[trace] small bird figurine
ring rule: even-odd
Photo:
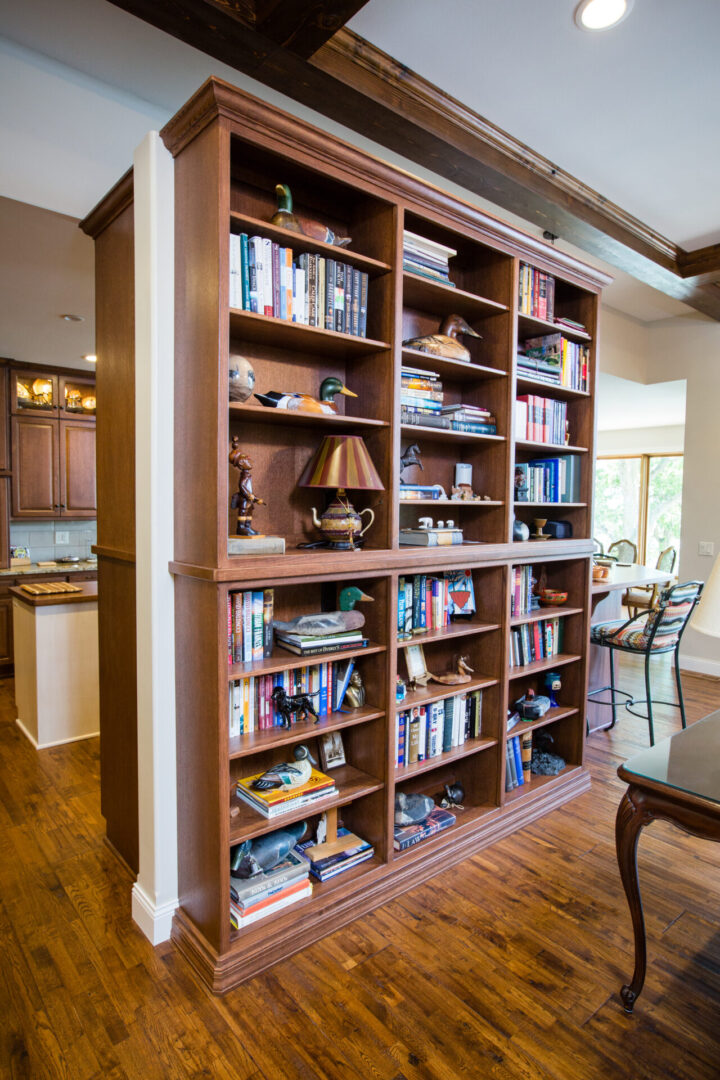
[[[461,315],[454,314],[447,317],[441,325],[437,333],[404,340],[403,346],[445,358],[470,362],[470,352],[458,339],[458,334],[467,335],[482,340],[482,336],[472,329]]]
[[[285,393],[271,391],[266,394],[258,394],[254,395],[263,405],[279,409],[298,410],[322,414],[336,414],[338,410],[333,398],[337,394],[350,397],[359,396],[344,386],[340,379],[333,376],[325,379],[320,386],[320,398],[316,399],[310,395],[295,392]]]
[[[277,210],[271,219],[271,223],[316,240],[340,247],[345,247],[351,243],[351,237],[338,235],[326,225],[314,219],[294,213],[292,195],[289,187],[284,184],[278,184],[274,187],[277,198]]]
[[[365,624],[365,616],[360,612],[353,609],[358,601],[374,601],[373,597],[366,594],[356,586],[348,586],[341,591],[339,599],[339,610],[298,616],[289,622],[274,621],[274,627],[283,631],[309,636],[323,636],[360,628]]]
[[[316,764],[305,744],[296,746],[294,752],[295,762],[285,762],[274,766],[252,781],[251,787],[255,790],[262,791],[267,791],[281,788],[290,789],[304,785],[310,778],[312,771],[312,765]]]

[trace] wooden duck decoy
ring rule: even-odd
[[[320,397],[317,399],[308,394],[294,393],[283,393],[271,391],[266,394],[257,394],[253,395],[265,406],[292,411],[300,410],[322,414],[337,414],[337,407],[333,399],[336,394],[357,398],[357,394],[345,387],[341,380],[335,377],[329,377],[324,380],[320,387]]]
[[[252,782],[251,787],[256,790],[261,791],[277,790],[281,788],[290,789],[304,785],[309,780],[312,773],[312,765],[316,764],[310,753],[308,747],[303,744],[295,747],[294,752],[295,761],[280,763],[272,767]]]
[[[275,190],[278,205],[276,212],[271,219],[271,224],[277,225],[316,240],[340,247],[345,247],[351,243],[352,237],[338,235],[326,225],[314,219],[294,213],[292,195],[289,187],[284,184],[277,184]]]
[[[245,879],[255,876],[273,868],[284,859],[306,831],[306,822],[302,821],[242,843],[232,850],[231,871],[238,878]]]
[[[299,616],[288,622],[274,621],[274,627],[283,631],[310,636],[321,636],[338,633],[360,628],[365,624],[365,618],[362,612],[353,610],[357,601],[373,601],[373,597],[366,594],[356,586],[348,586],[341,591],[339,601],[340,609],[332,612],[321,612]]]
[[[403,341],[403,346],[414,349],[444,358],[470,362],[470,352],[458,339],[458,335],[467,335],[482,340],[482,336],[471,327],[461,315],[454,314],[447,317],[441,325],[437,333],[413,338]]]

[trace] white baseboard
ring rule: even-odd
[[[680,661],[680,666],[681,670],[699,674],[703,674],[720,679],[720,661],[713,660],[704,657],[690,656],[681,652]]]
[[[32,744],[36,750],[40,750],[84,740],[90,738],[98,737],[100,733],[99,731],[50,742],[38,743],[20,719],[16,717],[16,724]]]
[[[132,893],[132,917],[147,938],[154,946],[170,939],[173,915],[179,904],[179,900],[175,899],[157,907],[137,881],[133,886]]]

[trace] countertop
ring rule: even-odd
[[[53,605],[85,603],[97,601],[98,595],[98,587],[96,582],[83,582],[77,584],[81,592],[34,595],[24,592],[21,587],[13,587],[9,590],[11,595],[31,607],[45,607]]]
[[[19,577],[25,575],[60,574],[71,574],[75,572],[97,572],[97,561],[82,560],[76,563],[55,563],[49,566],[40,566],[36,563],[31,563],[30,565],[0,569],[0,576],[11,577]]]

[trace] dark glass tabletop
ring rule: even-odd
[[[720,803],[720,710],[692,724],[688,728],[629,759],[621,768],[622,778],[631,782],[633,776],[657,782],[698,797]]]

